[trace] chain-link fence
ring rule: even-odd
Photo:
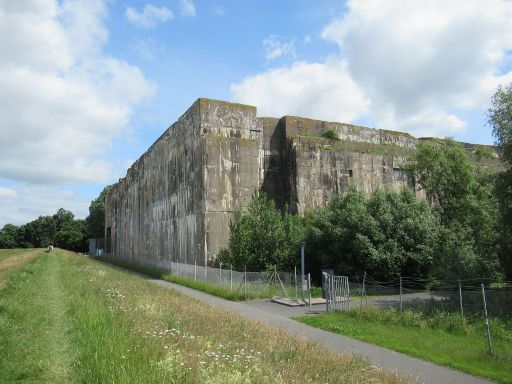
[[[471,325],[487,336],[489,352],[492,352],[491,339],[492,334],[501,339],[509,340],[512,329],[512,282],[508,281],[498,282],[488,279],[470,279],[451,281],[439,281],[406,277],[400,277],[392,281],[377,281],[365,273],[363,282],[350,282],[350,309],[377,308],[392,311],[402,319],[423,319],[431,323],[441,324],[448,329],[464,324]]]
[[[486,306],[489,316],[512,316],[512,282],[496,282],[489,279],[469,279],[453,281],[439,281],[407,277],[400,277],[392,281],[378,281],[366,274],[360,283],[350,282],[353,305],[358,306],[370,305],[384,307],[419,309],[453,313],[458,312],[461,316],[468,315],[478,315],[483,313]]]
[[[226,268],[221,265],[218,267],[207,267],[195,264],[187,264],[171,262],[167,270],[170,275],[190,280],[204,282],[221,287],[230,291],[246,297],[270,297],[275,296],[292,297],[296,297],[298,288],[297,272],[283,272],[279,271],[275,268],[268,271],[237,271],[230,268]]]

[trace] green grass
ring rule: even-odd
[[[2,261],[8,258],[18,256],[23,254],[30,250],[28,249],[0,249],[0,261]]]
[[[348,336],[385,347],[442,365],[448,366],[478,376],[489,378],[504,383],[512,383],[512,321],[508,319],[495,319],[491,322],[493,354],[488,353],[484,322],[479,317],[469,318],[463,322],[459,315],[443,313],[424,313],[407,309],[401,316],[397,310],[381,310],[369,308],[361,311],[356,310],[301,317],[296,319],[301,322],[332,332]]]
[[[280,296],[284,294],[282,288],[273,284],[268,285],[264,283],[257,283],[247,282],[247,290],[239,281],[233,284],[233,290],[228,284],[224,285],[219,285],[200,280],[196,280],[184,277],[172,275],[155,269],[134,264],[121,260],[108,257],[97,257],[97,261],[105,262],[116,265],[151,276],[181,285],[232,301],[240,301],[256,299],[271,298],[275,296]],[[311,297],[321,297],[321,288],[318,288],[314,291],[316,295]],[[288,287],[289,294],[292,295],[294,291],[293,287]]]
[[[394,376],[385,373],[361,360],[335,354],[315,344],[298,340],[276,330],[204,304],[150,283],[140,276],[69,252],[57,250],[50,254],[41,251],[37,258],[31,258],[24,264],[13,267],[8,275],[8,281],[0,291],[0,382],[43,383],[231,383],[396,383],[402,381]]]

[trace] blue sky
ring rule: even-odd
[[[21,224],[42,215],[52,214],[60,207],[70,209],[79,217],[85,217],[90,202],[105,186],[124,176],[128,167],[200,96],[256,105],[261,116],[297,115],[409,132],[416,136],[451,136],[462,141],[492,144],[491,131],[485,124],[485,114],[491,96],[499,84],[508,85],[512,80],[512,2],[503,0],[475,1],[421,1],[389,0],[384,4],[378,0],[352,1],[221,1],[177,0],[131,1],[109,0],[28,0],[0,2],[0,227],[7,223]]]

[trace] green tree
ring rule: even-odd
[[[5,224],[0,233],[0,249],[14,248],[18,247],[17,239],[18,233],[18,227],[12,224]]]
[[[499,86],[491,101],[491,106],[488,111],[488,118],[487,122],[491,126],[496,145],[502,150],[502,157],[508,168],[498,175],[496,179],[496,195],[498,199],[501,214],[500,217],[500,260],[509,278],[512,279],[512,83],[504,88]]]
[[[368,197],[353,188],[344,196],[335,196],[325,208],[308,213],[305,218],[307,230],[306,240],[307,260],[311,271],[318,275],[321,267],[334,268],[336,273],[347,275],[354,279],[362,278],[364,271],[379,279],[389,280],[401,275],[416,276],[424,276],[430,271],[433,252],[437,243],[439,224],[437,217],[425,201],[418,200],[412,190],[406,189],[398,193],[388,190],[379,190]]]
[[[234,218],[230,224],[230,235],[227,247],[219,253],[217,261],[241,270],[246,266],[250,269],[269,269],[275,266],[281,270],[291,270],[298,262],[300,244],[303,238],[303,229],[299,217],[282,213],[276,209],[274,202],[264,192],[256,191],[253,196],[246,212],[237,211]]]
[[[499,212],[498,203],[493,193],[492,177],[477,169],[469,160],[466,152],[461,145],[449,139],[432,142],[419,142],[415,153],[406,168],[438,212],[443,226],[441,233],[439,246],[434,263],[434,274],[438,277],[448,279],[470,277],[499,277],[502,270],[499,264],[498,247],[499,242],[498,233],[499,229],[498,222]]]
[[[53,219],[55,223],[56,231],[60,231],[67,223],[72,222],[74,218],[74,214],[70,211],[63,208],[59,208],[57,212],[53,215]]]
[[[59,247],[74,251],[86,251],[88,246],[87,241],[88,238],[87,233],[87,226],[85,220],[72,220],[70,221],[66,221],[59,229],[56,233],[56,245]]]
[[[55,243],[56,224],[53,216],[39,216],[38,218],[26,224],[26,228],[30,231],[29,242],[35,247],[46,247],[50,244]]]
[[[512,166],[512,83],[506,87],[499,86],[496,91],[491,100],[491,106],[488,111],[488,124],[492,127],[492,131],[496,144],[503,151],[503,159]]]
[[[108,193],[113,186],[109,185],[104,188],[100,194],[96,199],[92,200],[89,209],[89,215],[86,219],[88,231],[89,238],[103,238],[105,235],[105,200]]]

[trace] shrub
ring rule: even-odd
[[[414,276],[425,276],[430,271],[432,263],[432,255],[436,246],[439,233],[439,223],[436,215],[425,201],[418,200],[412,190],[406,189],[398,193],[393,191],[379,190],[367,198],[360,192],[352,188],[344,197],[336,196],[331,200],[327,208],[317,210],[306,215],[306,259],[309,263],[308,269],[313,271],[318,275],[322,267],[333,267],[337,274],[347,275],[355,279],[362,278],[363,270],[378,279],[391,280],[401,275]]]
[[[338,135],[334,129],[331,128],[326,130],[322,133],[322,137],[323,137],[327,139],[333,140],[337,140],[339,139]]]
[[[239,210],[235,213],[234,219],[230,224],[230,235],[227,248],[219,252],[216,262],[230,265],[236,269],[241,270],[245,267],[256,270],[269,269],[275,266],[280,270],[292,270],[299,260],[299,250],[304,234],[301,218],[286,213],[282,214],[275,206],[274,202],[263,192],[258,191],[254,193],[246,213]]]

